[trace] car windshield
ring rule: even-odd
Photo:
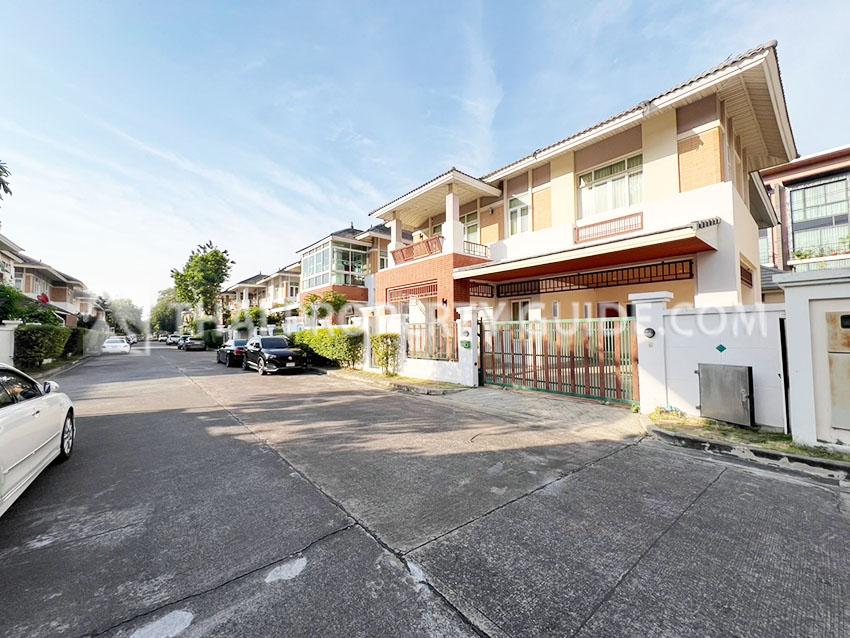
[[[261,338],[261,344],[263,348],[285,348],[289,347],[289,341],[284,337],[271,337],[267,338]]]
[[[243,347],[247,343],[247,339],[240,339],[232,341],[232,345],[235,347]]]
[[[112,344],[124,343],[124,340],[121,338],[110,338],[106,340],[106,343],[114,343]]]
[[[195,342],[199,342],[203,340],[199,337],[190,337],[186,339]]]

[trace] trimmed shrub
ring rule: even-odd
[[[292,334],[290,338],[295,344],[310,354],[315,363],[317,359],[347,367],[352,367],[362,361],[364,336],[362,331],[358,329],[331,328],[327,329],[306,330]]]
[[[373,363],[381,368],[384,375],[389,376],[397,373],[398,366],[400,335],[396,333],[375,334],[371,339],[371,346],[373,359]]]
[[[71,327],[69,337],[65,344],[62,356],[65,358],[79,357],[84,354],[85,340],[85,335],[89,332],[87,329],[79,327]]]
[[[224,341],[224,334],[220,331],[211,329],[203,330],[202,337],[208,349],[209,348],[216,349],[222,345]]]
[[[70,337],[71,329],[63,326],[39,325],[22,325],[15,330],[15,344],[14,359],[16,366],[26,370],[40,367],[45,359],[58,359],[62,357],[66,344]]]

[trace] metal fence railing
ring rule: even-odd
[[[407,325],[407,358],[452,361],[458,361],[457,325],[453,322],[430,322],[428,323],[412,323]]]

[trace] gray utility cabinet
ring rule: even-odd
[[[752,366],[746,366],[699,363],[698,367],[700,402],[700,416],[748,427],[755,427]]]

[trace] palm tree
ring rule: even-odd
[[[10,172],[4,162],[0,161],[0,201],[4,193],[8,195],[12,194],[7,178],[10,176]]]

